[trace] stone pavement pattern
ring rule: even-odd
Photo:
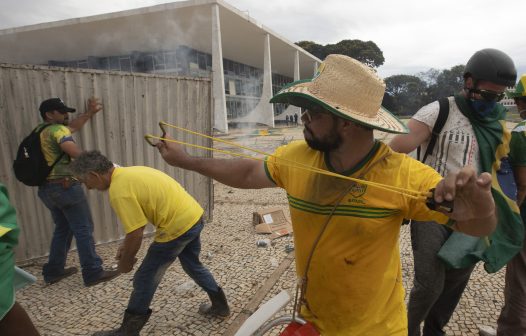
[[[269,207],[280,206],[288,213],[286,195],[281,189],[241,190],[214,183],[215,203],[212,221],[207,224],[202,234],[202,260],[210,269],[226,293],[232,310],[231,316],[225,320],[206,318],[197,313],[199,304],[208,300],[207,295],[183,272],[179,263],[174,263],[168,270],[155,295],[152,305],[153,314],[141,334],[146,335],[233,335],[232,328],[252,312],[244,309],[265,282],[288,256],[284,246],[293,243],[293,237],[285,237],[275,240],[275,245],[264,248],[256,246],[256,241],[264,236],[255,234],[252,223],[252,212]],[[18,292],[17,299],[27,310],[42,335],[90,335],[96,331],[117,327],[120,323],[131,292],[133,271],[106,283],[87,288],[83,286],[81,276],[77,274],[51,286],[45,285],[40,274],[45,259],[40,259],[22,268],[38,277],[37,283]],[[477,335],[479,324],[495,326],[503,301],[504,270],[488,276],[480,265],[475,269],[471,280],[446,330],[447,335]],[[283,129],[280,135],[261,137],[240,137],[234,140],[251,147],[270,152],[277,146],[292,139],[302,139],[300,128]],[[413,275],[413,265],[408,225],[401,228],[400,247],[404,285],[408,293],[410,289]],[[264,297],[264,303],[283,289],[294,292],[295,275],[293,262],[276,280]],[[97,249],[108,267],[115,263],[114,258],[119,242],[98,245]],[[153,238],[145,238],[138,256],[140,262]],[[79,265],[77,252],[70,252],[67,266]],[[291,303],[278,315],[291,313]],[[278,335],[280,328],[275,328],[268,335]]]

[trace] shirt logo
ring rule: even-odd
[[[350,192],[349,192],[351,196],[355,197],[353,198],[358,198],[364,195],[366,191],[367,187],[367,185],[363,184],[354,184],[351,188]]]

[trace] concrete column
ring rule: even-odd
[[[264,44],[264,50],[263,79],[262,94],[260,100],[253,110],[243,117],[231,120],[230,121],[244,123],[260,123],[271,127],[275,127],[274,118],[274,106],[269,101],[273,95],[272,90],[272,69],[271,64],[270,41],[270,35],[266,33],[263,40]]]
[[[261,99],[259,103],[261,106],[261,122],[271,127],[275,127],[274,120],[274,105],[268,102],[273,97],[272,86],[272,70],[271,63],[270,40],[270,36],[267,32],[264,39],[264,75],[262,93]]]
[[[289,116],[293,116],[296,114],[298,117],[298,124],[301,124],[301,119],[300,117],[301,113],[301,109],[298,107],[292,105],[288,105],[290,106],[280,115],[276,117],[276,119],[283,120],[285,120],[287,115]],[[297,49],[294,54],[294,81],[296,81],[300,80],[299,56],[299,52]]]
[[[219,14],[219,7],[217,4],[213,4],[211,9],[212,23],[212,78],[213,118],[213,127],[219,131],[227,133],[228,129],[226,102],[224,83],[223,58],[222,53],[222,47],[221,32]]]

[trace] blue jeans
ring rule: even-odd
[[[48,263],[44,265],[42,274],[45,280],[52,278],[62,273],[66,262],[67,254],[70,248],[73,236],[75,238],[84,282],[89,282],[98,279],[103,271],[101,258],[96,253],[93,235],[93,222],[89,206],[83,190],[79,182],[75,182],[68,189],[59,183],[46,183],[39,187],[38,192],[39,197],[51,213],[55,226],[50,248]]]
[[[141,265],[134,276],[133,287],[134,288],[128,304],[127,311],[133,314],[139,315],[143,315],[147,314],[150,304],[153,299],[154,294],[167,269],[175,260],[178,257],[184,271],[204,290],[208,293],[215,293],[220,289],[209,270],[200,262],[199,257],[201,247],[200,238],[200,234],[204,226],[201,218],[193,227],[181,236],[171,241],[162,243],[156,242],[151,244],[145,257]]]

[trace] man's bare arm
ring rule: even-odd
[[[519,207],[523,203],[526,196],[526,166],[514,166],[513,169],[515,179],[517,187],[517,203]]]
[[[88,98],[87,106],[87,110],[69,123],[68,127],[72,133],[79,131],[89,119],[97,113],[102,110],[102,105],[98,99],[94,97]]]
[[[410,153],[429,138],[431,134],[431,131],[428,125],[422,122],[418,121],[414,119],[410,119],[407,125],[410,131],[408,134],[401,134],[397,135],[390,141],[389,145],[394,151],[404,153]]]
[[[167,141],[158,143],[157,146],[164,160],[171,165],[185,169],[194,171],[206,176],[210,177],[222,183],[236,188],[253,189],[276,187],[266,174],[263,162],[249,159],[227,159],[199,158],[188,155],[180,144]]]
[[[135,257],[139,250],[142,242],[143,233],[145,226],[144,226],[126,234],[126,235],[124,240],[117,253],[116,259],[118,260],[118,268],[121,273],[126,273],[130,272],[133,268],[133,266],[137,260]]]

